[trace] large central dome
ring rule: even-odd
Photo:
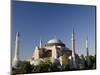
[[[48,44],[52,44],[57,43],[58,44],[62,44],[62,41],[58,39],[55,38],[50,40],[49,39]]]
[[[64,46],[65,48],[65,44],[60,40],[56,38],[54,38],[50,40],[47,42],[48,47],[49,46],[57,45],[60,46]]]

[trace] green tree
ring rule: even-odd
[[[91,55],[88,57],[90,61],[90,65],[87,64],[87,60],[86,62],[87,69],[96,69],[96,55],[92,56],[94,55]],[[86,58],[87,59],[87,55]]]
[[[44,60],[45,64],[51,65],[52,63],[49,58],[45,58]]]
[[[92,56],[91,54],[89,57],[89,58],[91,62],[91,64],[89,68],[92,69],[96,69],[96,55]]]
[[[63,70],[69,70],[69,62],[67,54],[63,53],[62,58],[62,60]]]
[[[82,61],[85,61],[85,58],[83,54],[80,56]]]
[[[85,69],[86,68],[85,63],[85,59],[84,55],[81,55],[80,58],[80,62],[79,69]]]
[[[40,64],[33,67],[32,72],[36,73],[39,72],[37,73],[42,72],[49,72],[50,71],[50,67],[51,63],[49,60],[45,59],[45,62],[41,62]]]
[[[23,73],[31,73],[32,69],[32,67],[30,63],[31,62],[23,61],[21,65],[20,64],[19,68],[22,72]]]
[[[79,69],[85,69],[85,65],[84,64],[80,64],[79,67]]]
[[[11,75],[22,74],[23,73],[22,70],[21,70],[18,68],[14,69],[16,68],[12,68]]]
[[[59,65],[55,64],[57,63],[52,63],[50,66],[50,71],[53,72],[60,71]]]
[[[16,75],[16,70],[13,68],[12,67],[11,75]]]
[[[96,69],[96,63],[94,63],[92,67],[92,69]]]
[[[47,58],[43,60],[45,61],[40,63],[40,64],[33,67],[32,72],[34,73],[47,72],[53,72],[60,71],[59,66],[58,68],[58,64],[54,63],[51,62],[49,58]]]

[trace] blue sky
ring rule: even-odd
[[[35,47],[39,45],[39,40],[41,39],[43,42],[43,44],[46,44],[48,40],[49,40],[55,37],[55,35],[58,39],[63,40],[61,41],[67,45],[65,46],[71,49],[71,39],[72,29],[74,26],[75,35],[76,53],[81,54],[86,54],[85,44],[85,40],[88,35],[89,44],[89,48],[90,54],[94,54],[95,52],[95,12],[95,6],[87,6],[79,5],[61,4],[57,4],[33,2],[27,2],[13,1],[12,4],[12,39],[12,57],[14,56],[15,40],[16,32],[19,32],[20,34],[20,58],[22,59],[26,59],[31,58],[32,55]]]

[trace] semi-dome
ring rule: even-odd
[[[57,43],[62,44],[62,41],[58,39],[55,38],[50,40],[49,39],[48,44],[50,44]]]

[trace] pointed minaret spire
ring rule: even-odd
[[[19,61],[19,32],[16,33],[16,34],[15,47],[15,53],[14,58],[12,63],[12,67],[16,68]]]
[[[88,66],[90,65],[89,53],[88,46],[88,36],[86,39],[86,52],[87,60],[86,58]]]
[[[42,48],[42,40],[40,40],[40,43],[39,48]]]
[[[73,64],[73,68],[75,68],[76,70],[77,67],[75,55],[75,38],[74,33],[74,29],[73,27],[72,36],[72,52]]]
[[[89,56],[88,47],[88,36],[86,39],[86,48],[87,56]]]

